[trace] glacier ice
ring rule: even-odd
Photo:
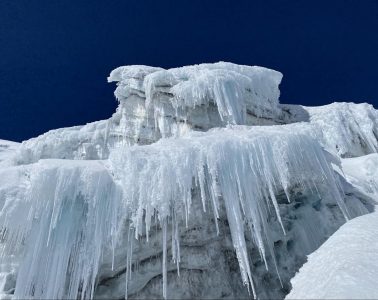
[[[377,152],[377,113],[371,105],[343,103],[317,108],[279,104],[279,85],[283,74],[261,67],[242,66],[221,62],[166,70],[147,66],[128,66],[118,68],[111,72],[108,81],[117,83],[115,95],[119,102],[117,110],[109,119],[75,127],[53,130],[33,139],[9,146],[5,152],[0,152],[0,286],[3,294],[18,298],[194,298],[243,298],[248,297],[283,298],[290,288],[289,282],[309,254],[319,247],[345,221],[370,211],[377,194],[365,189],[365,178],[352,177],[347,171],[349,162],[340,158]]]

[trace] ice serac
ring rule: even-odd
[[[208,130],[209,128],[231,124],[253,124],[265,119],[270,119],[271,124],[280,111],[278,105],[279,91],[278,87],[282,78],[282,74],[276,71],[260,67],[242,66],[224,62],[212,64],[203,64],[165,70],[143,66],[131,66],[121,67],[113,71],[107,81],[116,81],[118,86],[115,92],[116,97],[120,102],[120,109],[125,120],[125,135],[142,141],[172,136],[180,136],[190,129]],[[152,137],[145,134],[146,130],[155,133]]]
[[[165,70],[146,66],[129,66],[116,68],[107,79],[118,84],[115,94],[119,102],[117,110],[110,119],[69,128],[57,129],[13,147],[0,161],[0,287],[3,297],[26,298],[140,298],[283,298],[290,290],[290,280],[311,253],[348,220],[372,210],[375,194],[364,185],[365,179],[342,171],[349,165],[338,157],[376,151],[376,112],[371,106],[346,104],[350,109],[335,121],[336,131],[319,118],[332,119],[339,109],[337,104],[332,106],[330,115],[318,113],[315,108],[279,104],[279,85],[283,74],[261,67],[242,66],[221,62]],[[347,133],[357,138],[346,145]],[[363,113],[370,118],[363,123],[358,123]],[[345,135],[338,129],[347,126]],[[329,137],[339,134],[335,139]]]
[[[82,126],[53,130],[36,138],[24,142],[20,148],[20,152],[17,158],[18,164],[35,162],[44,158],[79,159],[106,159],[109,155],[110,148],[115,147],[120,144],[151,144],[162,137],[181,136],[192,130],[206,131],[211,128],[225,126],[229,124],[244,124],[251,125],[278,124],[283,123],[281,111],[278,107],[279,87],[282,76],[279,72],[261,67],[242,66],[223,62],[214,64],[206,64],[166,70],[159,68],[144,66],[130,66],[120,67],[111,72],[108,82],[118,82],[115,95],[119,102],[119,107],[110,119],[103,121],[95,122]]]

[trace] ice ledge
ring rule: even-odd
[[[204,106],[216,105],[221,121],[226,123],[246,125],[247,111],[251,111],[257,116],[272,116],[278,113],[279,86],[283,75],[279,72],[261,67],[240,65],[224,62],[220,62],[212,64],[202,64],[169,69],[167,70],[159,68],[138,65],[120,67],[111,72],[108,82],[118,82],[118,86],[115,92],[116,97],[121,102],[135,96],[143,98],[146,109],[152,108],[155,118],[158,113],[164,114],[162,103],[169,104],[174,108],[176,117],[180,116],[180,110],[184,110],[187,114],[189,110],[193,110],[197,107]]]

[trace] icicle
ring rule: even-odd
[[[162,265],[163,285],[163,298],[166,299],[167,299],[167,221],[165,217],[162,223],[162,227],[163,241],[162,240],[163,246],[163,254]]]
[[[128,285],[130,278],[131,280],[132,266],[132,261],[133,247],[134,231],[130,224],[128,228],[127,243],[127,247],[126,254],[127,252],[126,259],[126,263],[125,278],[126,282],[125,289],[125,299],[129,298],[128,297]]]

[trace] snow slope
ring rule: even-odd
[[[279,85],[283,74],[261,67],[242,66],[221,62],[165,70],[160,68],[141,66],[119,67],[111,73],[108,80],[117,83],[115,94],[119,102],[117,110],[109,119],[75,127],[53,130],[19,145],[3,142],[5,151],[0,152],[0,291],[4,297],[27,298],[185,298],[284,298],[291,288],[290,280],[311,253],[348,220],[371,211],[376,197],[374,167],[369,167],[376,154],[363,160],[339,158],[377,152],[377,110],[366,104],[337,103],[318,108],[279,104]],[[363,171],[354,171],[362,163]]]
[[[308,260],[291,281],[293,288],[286,298],[292,299],[378,299],[378,291],[376,283],[378,272],[378,212],[376,208],[374,213],[359,217],[344,225],[334,234],[317,250],[309,256]],[[346,175],[346,179],[360,191],[378,202],[378,153],[342,160],[342,168]]]
[[[9,159],[14,153],[18,147],[19,145],[19,143],[3,140],[0,139],[0,163],[5,160],[9,160]]]
[[[291,280],[293,288],[285,299],[378,299],[377,279],[378,275],[378,211],[374,213],[359,217],[352,220],[345,224],[334,234],[317,250],[309,256],[308,261],[300,270],[298,274]]]

